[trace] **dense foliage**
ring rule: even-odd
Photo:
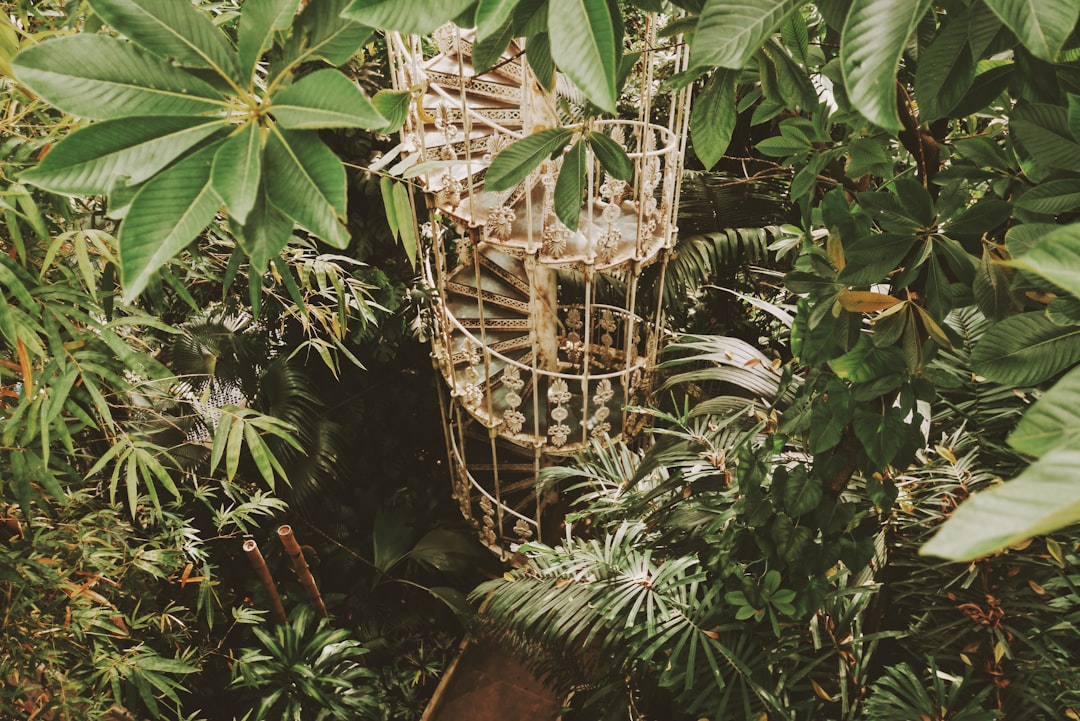
[[[452,570],[476,565],[472,548],[436,508],[438,431],[417,421],[437,414],[387,400],[385,378],[416,377],[425,357],[405,340],[424,295],[409,287],[418,244],[409,183],[363,170],[385,134],[401,124],[413,93],[379,90],[358,57],[378,54],[376,30],[428,33],[448,20],[479,28],[478,46],[495,59],[514,35],[526,36],[527,60],[544,83],[563,73],[590,101],[586,115],[616,114],[629,65],[622,41],[642,11],[663,12],[667,35],[685,34],[692,69],[665,79],[656,94],[694,88],[690,151],[702,168],[755,168],[742,188],[766,178],[789,178],[790,227],[757,232],[705,227],[684,238],[666,292],[685,324],[710,296],[690,294],[695,275],[735,256],[792,264],[750,300],[771,355],[733,339],[691,335],[672,348],[651,449],[600,446],[545,481],[578,480],[579,503],[563,545],[524,547],[520,568],[481,587],[484,627],[533,653],[587,717],[849,719],[1044,719],[1079,716],[1077,535],[1080,326],[1080,7],[1072,0],[627,0],[316,0],[24,2],[5,2],[0,48],[6,100],[0,253],[0,593],[5,600],[0,712],[9,716],[231,718],[246,714],[412,718],[441,662],[423,649],[448,648],[449,607],[463,610]],[[264,539],[289,512],[313,535],[334,620],[317,624],[302,606],[299,585],[283,583],[292,623],[264,630],[262,591],[237,551],[242,536]],[[558,128],[511,146],[492,169],[510,186],[545,156],[571,146],[573,134]],[[403,384],[416,399],[434,400],[432,384]],[[586,132],[580,139],[604,158],[605,141]],[[626,174],[622,156],[608,153],[608,172]],[[922,551],[972,563],[948,564],[918,554]],[[266,553],[280,578],[285,558]],[[403,637],[426,643],[402,653]]]

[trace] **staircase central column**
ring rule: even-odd
[[[538,369],[555,372],[559,370],[558,360],[559,350],[557,274],[553,268],[538,262],[532,257],[529,265],[531,278],[530,283],[533,299],[531,324],[533,329]]]

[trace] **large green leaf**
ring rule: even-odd
[[[716,66],[737,70],[746,66],[750,58],[793,10],[804,4],[805,0],[758,0],[754,3],[743,0],[708,0],[703,7],[691,45],[693,65],[698,66]]]
[[[1054,62],[1080,18],[1080,5],[1074,0],[985,0],[986,3],[1017,36],[1030,52],[1040,58],[1049,62]]]
[[[519,0],[479,0],[476,17],[478,38],[483,39],[498,34],[504,23],[511,18],[514,10],[518,4]]]
[[[709,169],[721,159],[728,148],[737,120],[736,97],[736,71],[719,70],[714,73],[701,93],[695,98],[690,123],[690,129],[695,151],[705,168]]]
[[[20,180],[54,192],[87,195],[106,194],[118,178],[126,178],[126,182],[135,185],[147,180],[194,145],[226,127],[223,120],[180,116],[166,116],[108,120],[74,131],[51,149],[38,165],[20,174]]]
[[[958,105],[972,85],[975,75],[975,64],[968,46],[968,24],[966,16],[945,23],[927,49],[919,57],[915,83],[915,97],[918,103],[920,122],[927,123],[947,115]]]
[[[238,47],[240,68],[244,78],[252,77],[257,62],[264,51],[271,43],[275,31],[283,30],[289,26],[299,6],[299,0],[245,0],[241,10],[241,16],[238,32]]]
[[[372,97],[371,101],[378,113],[386,119],[386,124],[377,130],[383,133],[395,132],[401,128],[407,118],[412,98],[412,94],[409,90],[395,91],[388,89],[381,89]]]
[[[609,113],[615,113],[617,96],[616,81],[617,53],[614,28],[606,0],[550,0],[548,15],[548,32],[553,41],[550,47],[554,62],[592,102]]]
[[[293,131],[275,128],[266,141],[263,176],[269,200],[301,226],[335,247],[343,248],[348,245],[349,235],[344,225],[346,209],[346,174],[341,162],[318,137],[315,131]]]
[[[554,206],[557,217],[571,230],[577,230],[582,204],[582,195],[585,186],[588,155],[586,151],[586,143],[580,139],[566,154],[554,190]]]
[[[605,172],[617,179],[627,181],[633,180],[633,165],[624,148],[612,138],[602,132],[590,132],[587,136],[590,147]]]
[[[1011,264],[1036,274],[1048,280],[1056,286],[1076,296],[1080,296],[1080,223],[1060,227],[1042,236],[1030,250],[1011,261]]]
[[[211,177],[213,187],[225,204],[231,216],[239,223],[246,224],[249,213],[255,205],[260,185],[262,148],[260,123],[250,120],[221,145],[214,158]]]
[[[339,71],[332,69],[323,69],[305,76],[295,83],[270,98],[270,111],[282,127],[293,129],[310,129],[352,127],[376,129],[386,126],[387,120],[374,107],[358,86]]]
[[[1080,180],[1073,180],[1057,180],[1042,183],[1026,191],[1014,200],[1014,205],[1019,208],[1037,213],[1051,215],[1057,215],[1073,211],[1080,207]]]
[[[458,16],[472,4],[475,0],[355,0],[341,13],[344,17],[365,25],[391,31],[418,34],[427,34]]]
[[[847,92],[853,107],[877,126],[896,132],[901,126],[897,110],[896,77],[897,69],[908,40],[929,6],[929,0],[854,0],[843,29],[841,45],[841,65]]]
[[[1073,448],[1080,448],[1076,442],[1080,437],[1080,367],[1071,371],[1057,383],[1033,406],[1026,412],[1016,428],[1008,438],[1008,443],[1021,452],[1040,457],[1066,443]]]
[[[132,299],[142,291],[153,274],[193,240],[210,223],[222,201],[212,189],[210,179],[213,158],[220,144],[215,143],[186,158],[146,183],[135,196],[118,234],[121,277],[126,298]]]
[[[972,352],[972,366],[975,372],[995,382],[1016,386],[1027,386],[1039,383],[1080,361],[1080,326],[1061,327],[1040,313],[1031,312],[1010,317],[993,326],[979,341]]]
[[[20,52],[13,62],[17,78],[44,99],[64,112],[91,119],[104,119],[170,115],[193,115],[223,111],[226,104],[217,91],[207,83],[128,42],[102,35],[81,34],[52,40],[34,45]]]
[[[984,248],[981,263],[976,271],[972,286],[972,291],[977,304],[981,312],[990,320],[999,321],[1007,317],[1013,312],[1015,303],[1010,288],[1010,279],[999,261],[993,257],[988,248]]]
[[[921,554],[939,556],[957,561],[974,559],[1008,548],[1036,535],[1050,533],[1080,520],[1080,485],[1077,481],[1076,470],[1080,465],[1080,449],[1061,448],[1052,451],[1028,468],[1018,477],[994,488],[977,493],[959,507],[931,540],[919,550]]]
[[[569,142],[573,135],[571,130],[563,128],[552,128],[526,137],[516,141],[499,153],[492,161],[485,176],[485,186],[487,190],[498,191],[508,190],[520,182],[541,163],[543,159],[563,149]]]
[[[249,257],[252,275],[261,276],[265,270],[269,261],[278,256],[291,239],[293,227],[293,220],[276,207],[266,198],[265,187],[258,187],[255,202],[246,224],[240,229],[239,237],[242,248]]]
[[[91,0],[90,5],[109,25],[141,47],[162,57],[175,59],[180,65],[202,68],[213,68],[224,77],[238,79],[239,71],[236,54],[226,37],[214,24],[208,15],[198,9],[188,0]]]
[[[349,4],[350,0],[321,0],[309,3],[293,24],[292,34],[285,48],[285,54],[288,59],[286,67],[291,68],[303,62],[321,59],[333,65],[344,65],[371,36],[373,30],[366,25],[341,18],[341,11]]]
[[[1080,166],[1080,144],[1075,142],[1069,129],[1068,112],[1063,106],[1039,103],[1026,103],[1014,108],[1010,117],[1010,129],[1023,148],[1038,162],[1048,168],[1056,168],[1070,171]]]

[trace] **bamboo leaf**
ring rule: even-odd
[[[516,141],[504,149],[493,159],[485,177],[485,188],[496,191],[508,190],[523,180],[547,157],[559,152],[569,143],[574,133],[567,128],[552,128],[526,137]]]
[[[418,238],[417,240],[415,225],[413,221],[414,216],[411,203],[409,187],[403,183],[394,183],[392,192],[394,209],[398,230],[402,243],[413,269],[416,265]]]
[[[615,30],[606,0],[550,0],[548,15],[548,34],[555,40],[550,47],[552,56],[557,65],[590,100],[606,112],[615,113],[617,96],[616,81],[616,66],[618,50],[615,44]]]
[[[275,128],[267,138],[264,160],[264,177],[269,200],[277,207],[301,226],[337,248],[345,248],[349,242],[349,235],[344,224],[346,209],[346,174],[341,162],[313,131],[292,131]]]
[[[211,183],[215,191],[223,201],[231,216],[239,223],[245,223],[251,210],[255,205],[260,185],[262,149],[261,144],[262,133],[258,121],[248,121],[231,136],[221,144],[213,158],[211,176]]]
[[[239,417],[235,417],[232,422],[229,430],[228,439],[225,445],[225,464],[226,478],[230,481],[234,479],[238,470],[243,442],[246,423],[246,419]]]
[[[224,110],[226,103],[212,86],[166,61],[125,41],[103,35],[81,34],[51,40],[27,47],[13,61],[16,77],[38,95],[62,111],[86,118],[101,120],[144,116],[195,115]]]
[[[846,89],[852,105],[867,119],[881,127],[894,132],[901,129],[896,100],[896,71],[908,40],[929,6],[929,0],[854,0],[842,31],[841,63]]]
[[[244,435],[249,452],[258,470],[272,491],[275,485],[273,465],[268,458],[271,454],[265,443],[259,435],[257,430],[252,424],[245,424]]]
[[[218,145],[214,144],[181,161],[148,182],[136,195],[119,231],[118,238],[121,277],[126,298],[131,299],[139,295],[155,272],[186,246],[209,224],[221,203],[210,182],[212,161]]]
[[[199,68],[212,68],[224,77],[238,79],[239,67],[236,54],[227,38],[206,13],[199,10],[188,0],[90,0],[91,8],[113,28],[141,47],[161,57],[175,59],[180,65]]]
[[[293,129],[313,129],[355,127],[369,129],[378,129],[387,125],[387,120],[376,109],[355,83],[335,69],[323,69],[305,76],[297,82],[270,97],[270,110],[281,127]]]

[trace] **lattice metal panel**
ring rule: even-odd
[[[393,36],[389,40],[396,88],[421,88],[401,136],[405,164],[444,160],[417,177],[432,212],[432,246],[423,277],[441,298],[433,329],[433,354],[451,392],[444,400],[449,455],[455,470],[455,496],[489,547],[502,551],[542,533],[546,507],[558,505],[555,497],[539,497],[533,483],[538,469],[561,461],[590,442],[632,438],[643,422],[626,407],[644,403],[661,333],[661,308],[641,306],[638,282],[642,268],[654,262],[666,263],[673,240],[688,116],[687,90],[674,99],[663,123],[656,123],[652,106],[658,66],[675,73],[686,67],[687,56],[682,43],[658,44],[651,17],[635,49],[641,53],[628,95],[640,99],[637,118],[586,121],[571,127],[576,131],[605,134],[625,150],[635,169],[631,183],[610,177],[588,150],[585,190],[578,229],[570,230],[554,211],[554,189],[563,158],[546,161],[515,188],[495,193],[484,189],[484,176],[493,156],[518,138],[559,125],[558,98],[540,88],[526,62],[528,47],[516,40],[492,70],[477,76],[472,65],[473,32],[449,25],[436,32],[433,44],[418,37]]]

